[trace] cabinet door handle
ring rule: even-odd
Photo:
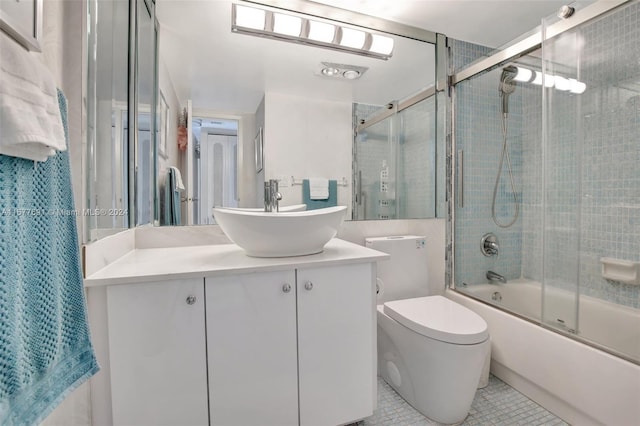
[[[282,287],[282,291],[285,293],[289,293],[291,291],[291,287],[290,284],[285,283]]]
[[[192,305],[196,303],[196,299],[197,300],[195,296],[188,296],[185,301],[188,305]]]
[[[305,289],[308,290],[312,290],[313,288],[313,283],[310,281],[306,281],[304,285]]]

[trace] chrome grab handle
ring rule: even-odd
[[[457,150],[457,159],[458,181],[458,205],[460,208],[464,208],[464,154],[463,150]]]

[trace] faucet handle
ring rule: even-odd
[[[483,255],[488,257],[498,255],[499,253],[499,246],[497,237],[492,233],[487,233],[482,237],[481,242],[481,251]]]

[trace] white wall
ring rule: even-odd
[[[239,163],[238,178],[238,203],[239,207],[256,207],[262,205],[257,203],[256,196],[256,184],[257,178],[255,168],[255,162],[254,139],[256,131],[256,113],[250,113],[248,114],[243,114],[239,123],[238,142],[238,159]]]
[[[320,177],[339,180],[345,177],[351,186],[352,142],[352,102],[338,102],[267,92],[265,96],[265,126],[264,142],[265,164],[265,179],[274,179],[293,176],[297,179]],[[281,182],[279,190],[283,196],[282,206],[302,203],[302,186],[285,187]],[[338,186],[338,204],[350,207],[346,217],[351,217],[350,209],[351,203],[351,187]]]
[[[171,166],[179,167],[179,152],[177,142],[177,134],[178,116],[182,109],[175,88],[173,81],[164,62],[160,58],[159,63],[159,84],[160,90],[164,96],[168,106],[168,118],[167,149],[167,158],[159,157],[159,164],[160,182],[164,183],[164,178],[167,168]]]

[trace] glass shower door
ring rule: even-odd
[[[543,272],[542,295],[542,322],[552,327],[572,333],[578,331],[578,307],[581,240],[580,233],[582,217],[583,129],[580,123],[583,99],[589,95],[581,92],[583,76],[580,64],[582,47],[580,30],[568,31],[547,40],[548,28],[560,19],[555,16],[543,19],[542,69],[541,73],[543,93],[543,167],[544,185],[543,208]]]
[[[543,38],[543,71],[550,87],[545,89],[543,102],[546,191],[544,203],[544,268],[543,321],[548,325],[574,333],[590,342],[640,363],[640,288],[629,275],[608,273],[607,262],[632,267],[640,262],[640,146],[638,140],[640,133],[640,35],[635,24],[640,13],[640,3],[634,0],[552,38]],[[547,32],[557,18],[548,18],[543,23],[543,31]]]
[[[393,102],[386,107],[375,107],[359,104],[354,105],[354,122],[357,123],[354,145],[354,219],[360,220],[373,219],[404,219],[436,217],[436,96],[429,96],[413,103],[398,107],[398,102]]]
[[[396,179],[398,136],[398,114],[395,112],[382,120],[368,126],[360,126],[356,133],[354,144],[354,193],[353,202],[354,219],[359,220],[379,219],[384,220],[397,218]],[[383,108],[363,105],[354,105],[354,118],[359,121],[360,116],[364,121],[379,113]]]

